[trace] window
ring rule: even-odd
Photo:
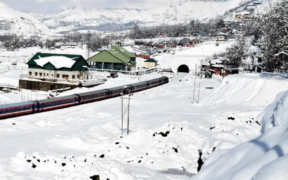
[[[32,74],[32,72],[29,72],[30,77]]]
[[[75,75],[72,75],[72,79],[75,79]]]
[[[39,73],[40,76],[42,76],[42,73]]]
[[[3,110],[0,110],[0,114],[3,114]]]
[[[39,75],[38,74],[38,72],[35,72],[35,76]]]
[[[63,74],[62,77],[63,78],[69,78],[69,75],[67,75]]]
[[[60,74],[57,74],[57,78],[61,77],[60,76]]]
[[[80,77],[80,75],[78,73],[77,76],[78,80]]]
[[[49,76],[48,72],[47,75],[48,76]]]

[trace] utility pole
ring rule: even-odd
[[[122,136],[123,134],[123,91],[121,94],[121,124]]]
[[[130,118],[130,104],[131,96],[133,96],[133,94],[132,94],[130,89],[128,89],[128,97],[125,97],[124,92],[124,90],[125,86],[122,90],[121,97],[121,131],[123,136],[124,132],[124,125],[123,127],[124,121],[124,117],[127,111],[127,135],[129,134],[129,130]],[[127,99],[128,100],[128,104],[124,112],[124,99]]]
[[[197,103],[199,104],[200,100],[200,95],[201,81],[202,77],[201,76],[201,71],[199,75],[199,80],[198,93],[198,99]]]
[[[87,61],[90,57],[90,46],[91,34],[90,29],[87,34],[87,42],[86,46],[87,50]]]
[[[196,76],[197,68],[197,64],[195,64],[195,68],[194,79],[193,94],[193,98],[192,101],[193,99],[192,104],[193,104],[195,100],[195,96],[196,84]]]

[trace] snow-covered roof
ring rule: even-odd
[[[211,59],[211,64],[218,64],[222,63],[222,60],[220,59],[213,59],[212,61]]]
[[[70,68],[74,65],[75,61],[69,58],[62,56],[50,56],[52,57],[47,57],[43,58],[39,57],[39,59],[34,61],[38,64],[37,65],[44,67],[44,65],[45,65],[50,62],[51,64],[55,66],[55,68],[59,69],[60,68]]]
[[[250,14],[250,12],[248,11],[243,11],[241,12],[237,12],[236,15],[243,15]]]

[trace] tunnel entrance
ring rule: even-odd
[[[187,73],[189,73],[189,69],[187,65],[180,65],[178,68],[178,72]]]

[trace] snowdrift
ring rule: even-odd
[[[215,155],[206,161],[201,171],[191,179],[195,180],[214,180],[218,179],[225,180],[241,180],[245,179],[262,180],[268,180],[272,179],[283,180],[288,178],[288,173],[287,169],[288,165],[288,114],[287,110],[288,108],[288,91],[279,93],[277,97],[273,103],[267,107],[261,115],[262,119],[262,134],[257,138],[241,144],[230,150],[225,150],[225,154],[218,151],[219,155]],[[263,82],[257,82],[259,81],[254,82],[255,86],[263,86]],[[277,89],[283,87],[270,84],[271,88]],[[247,86],[252,86],[252,82]]]

